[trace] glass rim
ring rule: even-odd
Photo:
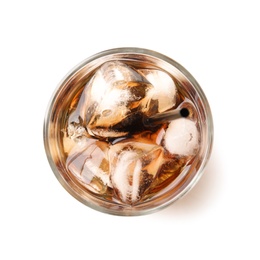
[[[180,64],[171,58],[165,55],[155,51],[147,49],[135,47],[122,47],[118,48],[114,48],[99,52],[85,59],[69,71],[55,89],[50,99],[45,115],[43,129],[43,135],[45,151],[52,170],[58,180],[67,191],[75,198],[89,207],[102,212],[114,215],[127,216],[143,215],[155,212],[168,206],[188,193],[198,181],[202,175],[205,167],[211,155],[213,145],[214,129],[211,110],[207,99],[202,89],[199,84],[189,71]],[[49,134],[50,120],[52,113],[54,103],[63,87],[65,82],[72,78],[78,71],[91,62],[96,60],[105,56],[113,55],[114,54],[136,54],[154,57],[168,63],[179,71],[188,79],[203,101],[204,109],[206,111],[207,121],[207,148],[202,159],[200,166],[195,175],[184,189],[174,197],[162,204],[158,206],[145,209],[129,211],[121,211],[105,208],[90,202],[83,198],[73,189],[70,186],[61,176],[60,172],[52,157],[48,137]]]

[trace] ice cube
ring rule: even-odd
[[[184,169],[184,167],[188,164],[190,160],[189,157],[185,156],[175,156],[171,155],[167,157],[166,157],[163,164],[160,169],[158,176],[152,184],[149,190],[149,194],[153,194],[160,191],[161,190],[165,187],[172,184],[182,173]]]
[[[79,124],[74,123],[70,123],[67,128],[62,130],[63,136],[63,146],[64,152],[68,154],[72,150],[75,145],[75,143],[79,143],[86,140],[83,139],[86,139],[88,135],[89,136],[85,128]]]
[[[196,125],[195,122],[189,119],[185,118],[182,118],[174,120],[169,124],[164,137],[164,144],[166,149],[172,154],[176,154],[186,156],[195,155],[198,150],[199,146],[199,133]]]
[[[76,143],[74,148],[69,154],[66,161],[66,166],[69,171],[86,187],[93,192],[98,193],[104,193],[107,187],[111,187],[111,184],[109,176],[109,165],[107,155],[108,157],[108,144],[104,142],[93,139],[85,139],[80,142]]]
[[[132,125],[136,121],[140,120],[140,111],[146,107],[148,102],[146,95],[147,92],[152,86],[145,78],[132,68],[122,62],[116,61],[111,61],[105,63],[99,68],[86,86],[78,103],[78,107],[71,117],[77,121],[82,120],[83,124],[92,136],[103,137],[117,137],[124,136],[128,134],[124,129]]]
[[[84,136],[86,136],[86,131],[84,127],[80,125],[70,124],[69,124],[67,129],[67,133],[69,138],[75,141],[83,137]]]
[[[149,90],[148,94],[147,94],[150,100],[158,100],[158,112],[163,112],[175,106],[176,102],[176,97],[177,89],[175,84],[173,80],[168,74],[164,72],[159,70],[149,69],[141,69],[137,71],[140,72],[153,86],[154,87]]]
[[[109,155],[110,166],[111,182],[116,193],[120,200],[125,203],[132,205],[140,200],[147,189],[148,189],[155,178],[162,163],[163,159],[163,148],[159,145],[136,142],[127,140],[127,142],[118,143],[114,145],[110,148]]]

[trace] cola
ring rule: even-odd
[[[198,123],[198,117],[193,101],[183,92],[175,78],[170,75],[165,71],[155,68],[135,66],[127,61],[107,61],[97,68],[93,74],[81,88],[78,94],[72,98],[66,112],[65,127],[61,130],[65,163],[69,176],[73,182],[78,182],[82,189],[100,198],[124,205],[133,206],[143,203],[173,184],[178,182],[178,178],[184,174],[196,157],[200,147],[201,138]],[[155,115],[183,107],[188,108],[189,116],[185,118],[162,122],[156,125],[146,125],[144,120]]]
[[[85,60],[77,66],[62,80],[50,101],[44,122],[44,141],[46,153],[51,167],[58,180],[73,197],[91,208],[111,214],[122,215],[140,215],[150,213],[169,205],[183,196],[196,184],[202,174],[211,154],[213,139],[213,122],[209,104],[203,91],[196,80],[184,67],[165,55],[149,50],[138,48],[117,48],[98,53]]]

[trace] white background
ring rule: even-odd
[[[0,82],[1,86],[0,113],[1,163],[0,178],[0,259],[238,259],[260,259],[260,202],[259,137],[260,39],[260,18],[258,1],[143,1],[139,0],[119,1],[23,1],[0,1]],[[66,192],[56,179],[50,168],[45,155],[42,133],[44,115],[50,98],[60,80],[76,65],[84,59],[96,53],[111,48],[129,46],[148,48],[162,53],[176,60],[192,73],[202,87],[211,105],[215,127],[214,149],[204,175],[194,189],[182,199],[162,211],[142,217],[118,217],[97,212],[83,205]]]

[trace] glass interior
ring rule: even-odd
[[[44,141],[47,156],[52,169],[59,181],[70,194],[83,203],[90,207],[103,212],[118,215],[140,215],[150,213],[162,208],[177,200],[190,190],[198,180],[209,158],[211,152],[213,137],[213,123],[210,108],[207,100],[200,86],[190,73],[179,64],[173,60],[163,55],[153,51],[137,48],[118,48],[99,53],[87,59],[80,64],[62,80],[51,99],[46,115],[44,125]],[[118,61],[123,63],[138,70],[146,69],[163,71],[172,78],[182,99],[186,98],[191,101],[196,117],[196,123],[199,133],[199,148],[192,160],[179,171],[177,176],[169,178],[163,185],[159,183],[149,188],[149,192],[144,192],[142,199],[135,203],[127,203],[119,199],[115,199],[108,194],[98,194],[89,189],[72,174],[66,163],[68,156],[65,146],[64,139],[65,133],[68,128],[68,124],[69,112],[74,103],[78,102],[86,86],[104,63],[113,61]]]

